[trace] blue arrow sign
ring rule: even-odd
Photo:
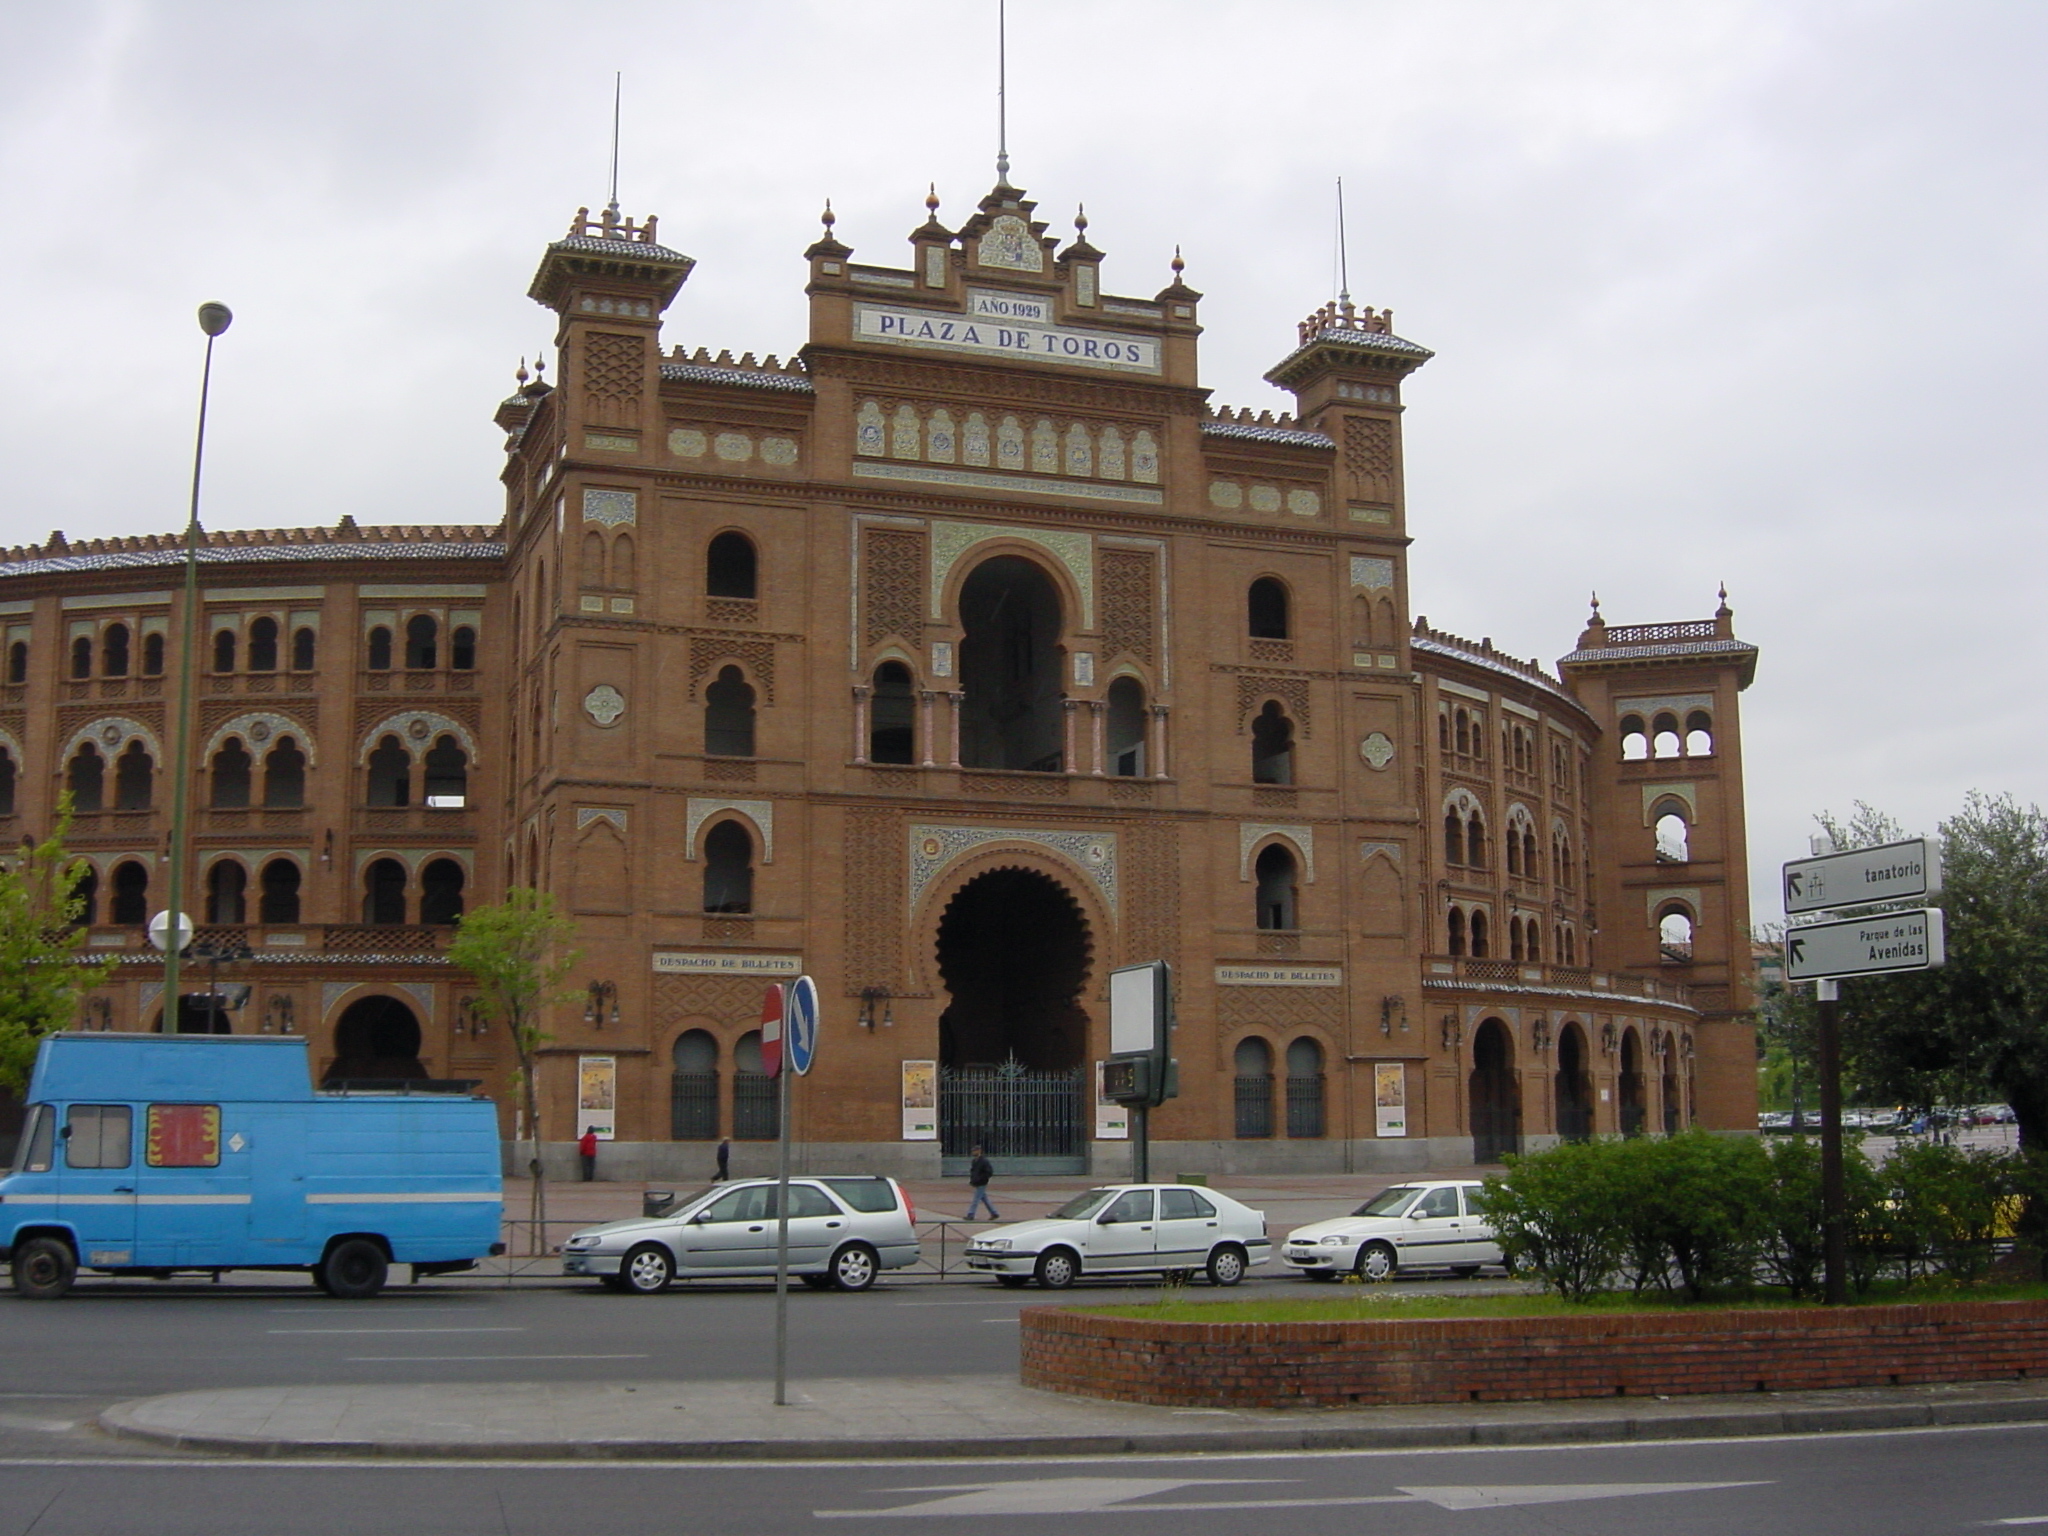
[[[817,989],[809,975],[803,975],[789,988],[785,1016],[784,1044],[789,1063],[799,1075],[807,1074],[814,1060],[817,1044],[819,1014]]]

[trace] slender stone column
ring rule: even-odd
[[[854,685],[853,690],[855,705],[855,722],[856,738],[853,761],[860,765],[866,764],[869,739],[868,717],[871,689],[870,685]]]
[[[1151,738],[1152,759],[1155,765],[1154,778],[1163,779],[1168,777],[1167,729],[1168,707],[1161,705],[1152,705],[1147,707],[1151,725]]]
[[[1106,702],[1101,700],[1089,700],[1088,705],[1091,717],[1090,728],[1093,763],[1092,776],[1101,777],[1105,776],[1105,728]]]
[[[1072,699],[1062,700],[1063,720],[1063,742],[1062,771],[1070,774],[1076,772],[1076,723],[1079,701]]]
[[[926,768],[935,767],[933,755],[933,702],[935,695],[933,690],[920,690],[920,736],[923,747],[921,765]]]
[[[961,767],[960,752],[960,729],[964,695],[963,691],[952,691],[948,695],[950,705],[949,714],[950,746],[949,767],[956,770]]]

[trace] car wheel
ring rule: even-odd
[[[1365,1245],[1360,1251],[1356,1263],[1356,1272],[1361,1279],[1371,1282],[1390,1280],[1398,1268],[1398,1259],[1392,1247],[1383,1242],[1374,1242]]]
[[[388,1259],[376,1243],[364,1238],[353,1238],[336,1243],[328,1252],[321,1263],[320,1276],[323,1287],[331,1297],[347,1300],[374,1298],[384,1286],[388,1272]]]
[[[59,1299],[70,1289],[76,1275],[76,1260],[69,1246],[57,1238],[41,1237],[31,1239],[15,1248],[12,1259],[13,1285],[24,1299],[38,1300]]]
[[[1234,1287],[1243,1279],[1247,1268],[1247,1256],[1243,1249],[1233,1244],[1224,1244],[1214,1249],[1209,1257],[1206,1269],[1209,1282],[1216,1287]]]
[[[630,1250],[621,1265],[620,1276],[624,1288],[629,1294],[642,1295],[658,1294],[669,1287],[674,1271],[673,1260],[665,1249],[656,1244],[647,1243]]]
[[[996,1277],[998,1285],[1006,1289],[1021,1289],[1030,1283],[1030,1277],[1025,1276],[1004,1274]]]
[[[879,1271],[879,1261],[875,1250],[863,1243],[848,1243],[834,1255],[830,1269],[830,1279],[835,1288],[848,1292],[861,1292],[873,1287]]]
[[[1078,1276],[1080,1267],[1077,1257],[1070,1249],[1054,1248],[1040,1255],[1035,1266],[1034,1277],[1041,1288],[1053,1290],[1070,1288]]]

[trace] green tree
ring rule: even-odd
[[[1937,903],[1945,913],[1947,962],[1941,969],[1853,981],[1843,986],[1840,1012],[1846,1064],[1858,1087],[1871,1097],[1921,1106],[2000,1097],[2014,1109],[2022,1146],[2048,1150],[2048,819],[2038,807],[1972,791],[1962,811],[1940,828],[1947,882]],[[1896,824],[1860,805],[1841,847],[1890,840],[1898,834]]]
[[[82,995],[104,982],[114,965],[111,958],[91,963],[82,954],[88,933],[80,922],[84,905],[80,889],[90,866],[66,851],[63,843],[71,822],[71,800],[68,792],[60,797],[56,822],[43,842],[25,847],[13,862],[0,866],[0,1086],[20,1092],[27,1084],[40,1038],[74,1021]]]
[[[517,1055],[520,1093],[530,1142],[531,1214],[538,1242],[544,1243],[546,1214],[544,1169],[541,1154],[543,1136],[536,1072],[538,1050],[551,1038],[541,1028],[547,1006],[568,1000],[560,985],[579,955],[566,947],[574,925],[557,912],[552,897],[525,887],[513,887],[502,903],[480,906],[464,914],[448,950],[448,961],[472,975],[477,987],[477,1006],[484,1017],[505,1029]]]

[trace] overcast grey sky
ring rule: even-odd
[[[1406,391],[1413,604],[1435,624],[1548,662],[1571,648],[1595,588],[1613,624],[1707,616],[1725,579],[1741,634],[1764,650],[1744,714],[1756,918],[1776,917],[1776,864],[1804,852],[1812,812],[1865,799],[1928,831],[1975,786],[2037,800],[2048,731],[2041,693],[2048,171],[2048,4],[2025,0],[1544,3],[1540,0],[1010,0],[1012,174],[1061,230],[1084,200],[1111,291],[1150,295],[1179,243],[1205,302],[1204,375],[1220,404],[1287,405],[1260,377],[1332,288],[1333,179],[1348,188],[1352,291],[1439,354]],[[205,501],[211,527],[497,519],[501,441],[489,413],[550,329],[524,292],[543,245],[606,193],[612,71],[626,71],[621,202],[701,263],[669,316],[668,342],[788,354],[804,341],[803,262],[826,196],[861,260],[901,262],[931,180],[956,224],[993,179],[995,0],[562,3],[0,0],[0,289],[10,301],[0,544],[181,528],[201,344],[192,309],[218,297],[238,314],[218,356]]]

